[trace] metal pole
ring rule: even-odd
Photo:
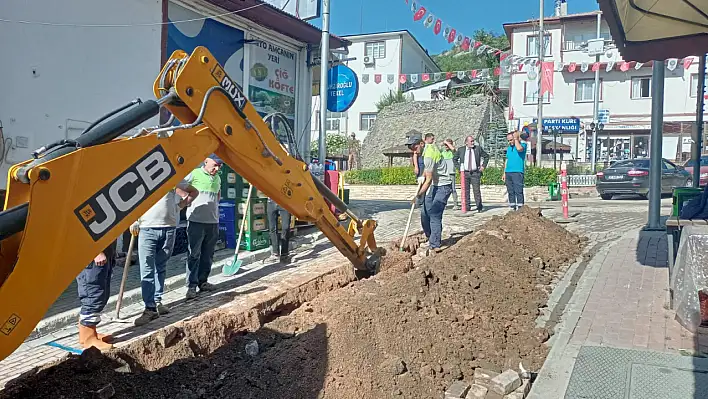
[[[697,99],[696,124],[696,136],[692,148],[692,157],[694,164],[693,173],[693,187],[698,188],[700,184],[700,161],[702,153],[703,143],[703,123],[705,87],[706,65],[706,54],[701,54],[699,61]]]
[[[664,88],[665,66],[663,60],[654,60],[652,67],[652,79],[651,86],[652,106],[651,125],[650,148],[650,177],[648,223],[644,230],[663,230],[660,225],[661,199],[662,157],[662,138],[663,122],[664,100]]]
[[[556,161],[557,155],[556,156],[557,150],[557,131],[555,130],[553,130],[553,141],[554,139],[553,148],[554,168],[554,170],[557,170],[557,159]]]
[[[540,11],[539,14],[539,24],[538,47],[538,66],[539,70],[538,77],[538,104],[536,150],[536,166],[541,167],[542,142],[543,121],[543,95],[541,95],[542,77],[542,67],[543,63],[545,46],[544,17],[544,0],[539,0]]]
[[[597,142],[597,132],[599,123],[598,119],[600,91],[600,70],[595,71],[593,107],[593,121],[595,124],[595,128],[592,133],[591,169],[593,174],[596,172]],[[601,13],[597,13],[596,37],[601,39]],[[596,62],[600,62],[600,56],[596,55]]]
[[[326,155],[326,134],[327,112],[328,73],[329,63],[329,36],[330,14],[330,0],[322,0],[322,32],[321,47],[320,100],[320,128],[318,150],[318,160],[321,165],[325,165]]]

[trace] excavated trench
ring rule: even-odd
[[[325,398],[350,399],[392,397],[416,398],[439,397],[450,383],[459,379],[470,380],[475,368],[502,369],[517,368],[521,361],[527,370],[538,371],[547,355],[548,330],[535,327],[535,321],[546,301],[548,285],[581,253],[586,241],[541,216],[538,210],[525,207],[519,212],[494,218],[479,230],[458,240],[442,253],[413,262],[412,253],[389,250],[376,277],[357,281],[347,264],[246,312],[230,311],[230,307],[216,309],[164,329],[106,354],[90,349],[10,382],[0,394],[1,398]]]

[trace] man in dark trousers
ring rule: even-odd
[[[489,156],[480,145],[476,145],[475,140],[473,136],[467,136],[465,142],[465,146],[458,149],[454,159],[455,163],[459,164],[464,195],[467,212],[471,211],[470,185],[472,188],[476,205],[477,212],[481,212],[483,209],[480,186],[482,173],[488,164]]]
[[[508,197],[509,207],[516,211],[524,205],[524,184],[525,160],[527,148],[527,144],[521,140],[520,133],[516,131],[507,134],[507,139],[509,144],[507,148],[504,170],[502,178],[506,185],[508,193]]]
[[[81,304],[79,319],[79,343],[85,349],[93,346],[100,350],[107,350],[112,348],[111,341],[113,337],[97,333],[96,326],[101,322],[101,314],[110,296],[111,276],[116,260],[117,242],[113,241],[110,245],[95,257],[92,261],[76,278],[78,293]]]

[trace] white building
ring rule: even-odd
[[[590,56],[580,47],[589,40],[596,38],[597,12],[558,16],[545,19],[546,61],[554,61],[556,65],[553,75],[553,95],[544,95],[543,119],[579,118],[581,131],[562,135],[562,141],[572,147],[574,158],[584,161],[589,157],[592,138],[586,131],[593,120],[594,70],[595,56]],[[600,98],[599,109],[610,114],[609,121],[597,137],[601,140],[598,149],[602,160],[607,156],[607,136],[609,135],[610,158],[617,159],[648,155],[651,115],[651,83],[652,65],[638,64],[632,60],[623,60],[616,49],[612,49],[609,29],[603,19],[601,26],[601,35],[611,47],[600,58]],[[690,151],[690,134],[695,123],[698,57],[694,57],[686,70],[683,59],[678,59],[673,70],[666,64],[665,97],[663,138],[664,158],[684,161]],[[509,101],[513,127],[523,126],[524,122],[534,123],[537,116],[538,68],[526,64],[521,70],[518,66],[512,69]],[[516,55],[537,57],[538,20],[504,24],[504,28],[511,44],[511,52]],[[627,70],[621,70],[625,61]]]
[[[440,72],[439,68],[428,53],[408,30],[377,33],[342,37],[351,42],[348,53],[343,59],[354,59],[343,62],[357,74],[359,81],[359,92],[356,100],[349,110],[342,113],[328,113],[327,126],[327,133],[355,134],[360,141],[366,136],[376,118],[377,112],[376,104],[382,96],[390,92],[396,93],[399,89],[403,90],[416,86],[408,80],[402,85],[399,80],[400,75],[431,73]],[[317,139],[319,132],[319,95],[312,98],[313,113],[312,140]],[[422,87],[422,80],[416,84]]]
[[[29,3],[10,0],[0,0],[3,20],[31,22],[26,23],[0,22],[0,54],[4,54],[0,69],[0,119],[2,128],[0,170],[3,187],[9,165],[29,159],[33,150],[58,140],[76,138],[89,123],[136,98],[153,99],[153,83],[165,61],[176,48],[190,52],[198,45],[206,46],[263,114],[277,110],[285,113],[294,125],[294,131],[299,132],[300,148],[306,155],[309,151],[309,134],[302,133],[310,131],[312,73],[308,58],[319,46],[321,31],[309,24],[260,1],[221,2],[216,0],[129,0],[119,1],[67,0],[63,1],[39,0]],[[331,36],[331,48],[346,47],[347,41]],[[258,73],[250,74],[255,67]]]

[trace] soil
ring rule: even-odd
[[[499,371],[506,368],[539,370],[546,356],[549,331],[535,327],[535,321],[547,298],[547,285],[582,252],[584,240],[541,216],[537,209],[526,208],[492,220],[475,233],[465,236],[441,253],[423,259],[413,268],[411,253],[389,250],[376,277],[349,283],[351,276],[342,270],[288,294],[266,308],[236,315],[221,308],[105,354],[89,349],[80,356],[72,355],[55,365],[17,378],[0,393],[0,398],[319,398],[355,399],[370,398],[438,398],[455,379],[471,380],[475,368],[483,367]]]

